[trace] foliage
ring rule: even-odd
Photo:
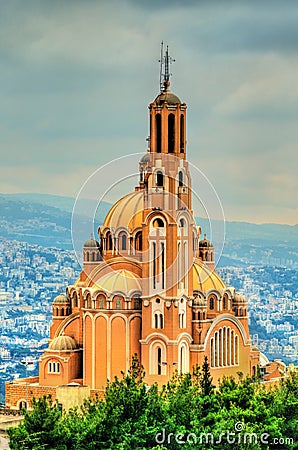
[[[158,450],[177,449],[246,449],[253,450],[277,448],[281,450],[298,448],[298,376],[293,373],[274,388],[268,388],[257,378],[246,378],[239,374],[238,378],[224,378],[216,390],[213,384],[206,358],[201,368],[195,367],[191,373],[185,374],[175,373],[171,380],[161,390],[155,384],[149,388],[144,382],[144,371],[138,360],[134,357],[128,375],[122,374],[122,379],[116,378],[106,386],[105,401],[97,399],[85,401],[83,405],[62,414],[54,403],[48,398],[35,399],[32,412],[26,412],[23,424],[9,430],[11,450],[39,449],[78,450],[113,449],[117,450],[144,449]]]

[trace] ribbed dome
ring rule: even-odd
[[[53,304],[70,304],[70,299],[64,295],[62,294],[58,294],[60,295],[56,296],[53,302]]]
[[[94,239],[91,239],[87,240],[84,244],[84,248],[99,248],[99,242]]]
[[[226,289],[226,285],[216,272],[211,270],[198,260],[193,265],[193,290],[199,290],[205,293],[209,290],[214,289],[220,291]]]
[[[77,349],[77,345],[75,341],[72,337],[66,335],[62,335],[53,339],[51,343],[49,345],[49,350],[62,351],[71,351]]]
[[[207,309],[207,301],[205,299],[198,297],[194,299],[193,304],[195,306],[206,307]]]
[[[140,279],[136,275],[131,272],[127,270],[116,270],[118,271],[113,271],[105,275],[97,281],[95,287],[101,290],[103,290],[109,293],[117,292],[121,291],[124,295],[129,296],[132,292],[137,291],[141,291],[141,286]]]
[[[144,207],[144,195],[143,191],[138,191],[129,194],[118,200],[110,210],[107,215],[104,221],[102,229],[106,227],[117,229],[119,226],[125,227],[128,229],[133,229],[142,226],[142,214]]]
[[[170,105],[182,104],[179,98],[169,90],[166,90],[158,95],[155,100],[156,104],[161,106],[162,105],[166,102]]]
[[[146,153],[140,160],[140,164],[145,164],[149,162],[150,162],[151,157],[150,153]]]
[[[246,298],[243,296],[239,294],[236,294],[234,298],[234,302],[241,303],[246,303]]]

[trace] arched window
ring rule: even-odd
[[[237,365],[239,362],[239,352],[238,337],[239,336],[235,335],[235,350],[234,348],[235,354],[235,364]]]
[[[182,219],[180,219],[179,226],[182,228],[186,227],[185,226],[185,221],[182,217]]]
[[[164,227],[164,223],[162,219],[158,218],[156,218],[153,222],[153,227],[156,228],[160,228]]]
[[[214,299],[212,296],[209,301],[209,308],[210,310],[214,310]]]
[[[156,174],[156,186],[161,187],[164,185],[163,174],[161,171],[157,171]]]
[[[141,299],[139,298],[134,298],[134,309],[139,310],[141,309]]]
[[[113,246],[112,237],[110,232],[108,232],[106,236],[106,246],[107,250],[112,250]]]
[[[157,374],[160,375],[161,375],[162,371],[162,360],[161,362],[162,356],[162,351],[160,347],[158,347],[157,350]]]
[[[78,301],[77,294],[78,293],[74,292],[73,297],[73,307],[77,307],[78,305]]]
[[[186,328],[186,317],[185,312],[183,312],[179,314],[179,328]]]
[[[105,307],[105,296],[103,295],[99,295],[98,297],[99,303],[99,307],[100,309],[104,309]]]
[[[161,313],[155,313],[154,316],[154,322],[155,328],[159,329],[163,329],[164,327],[164,321],[163,314]]]
[[[161,122],[161,115],[159,114],[157,114],[155,118],[156,124],[156,149],[157,153],[161,153],[161,134],[162,129]]]
[[[89,251],[86,251],[86,261],[89,262]]]
[[[48,364],[48,373],[57,374],[61,373],[60,372],[60,362],[56,362],[50,361]]]
[[[168,151],[169,153],[173,153],[175,148],[175,118],[174,114],[170,113],[168,117]]]
[[[184,153],[184,117],[183,113],[180,117],[180,152],[183,153]]]
[[[227,299],[224,295],[223,300],[223,310],[226,310],[227,308]]]
[[[211,358],[210,358],[211,360],[211,367],[214,367],[215,363],[214,358],[214,338],[211,338],[210,345],[210,350],[211,356],[210,354]]]
[[[116,297],[116,309],[118,310],[122,309],[122,298],[120,297]]]
[[[183,172],[181,171],[179,171],[179,176],[178,174],[179,182],[179,187],[182,187],[184,183],[183,182]]]
[[[167,375],[166,374],[166,370],[167,370],[166,364],[164,364],[167,360],[167,351],[164,342],[159,341],[155,341],[150,345],[149,350],[149,374]]]
[[[142,251],[142,233],[143,232],[139,231],[136,233],[135,240],[135,247],[136,251]]]
[[[20,401],[19,404],[19,410],[21,411],[23,409],[27,409],[27,402],[25,401]]]
[[[124,233],[122,233],[119,237],[119,241],[121,251],[122,250],[126,250],[127,248],[127,235]]]
[[[91,296],[88,292],[86,299],[87,304],[87,308],[89,308],[90,310],[91,306]]]

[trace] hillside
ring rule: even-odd
[[[71,236],[70,232],[72,211],[75,200],[74,198],[42,194],[0,194],[0,237],[33,243],[67,249],[72,248]],[[226,237],[220,265],[264,264],[298,266],[298,225],[293,226],[276,224],[256,224],[244,222],[226,222]],[[82,236],[82,242],[89,237],[90,219],[84,216],[85,210],[96,211],[97,201],[88,199],[83,202],[86,207],[81,212],[80,220],[82,224],[82,229],[86,235]],[[96,226],[101,224],[111,205],[103,201],[94,221]],[[199,223],[203,231],[209,235],[209,223],[207,219],[197,218],[197,223]],[[216,229],[213,238],[215,247],[219,247]]]

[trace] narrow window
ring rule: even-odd
[[[209,302],[209,306],[210,310],[214,310],[214,299],[215,298],[211,297]]]
[[[135,240],[135,249],[138,251],[142,251],[142,232],[140,231],[136,233]]]
[[[110,232],[109,232],[106,237],[107,249],[108,250],[112,250],[113,245],[112,241],[112,237]]]
[[[117,310],[121,309],[121,298],[117,297],[116,302],[116,308]]]
[[[126,234],[123,233],[121,237],[121,248],[122,250],[126,250],[127,248],[127,239]]]
[[[178,176],[179,180],[179,187],[182,187],[183,185],[183,172],[181,171],[179,171],[179,178]]]
[[[162,367],[161,355],[162,351],[161,353],[161,349],[162,348],[158,347],[157,352],[157,371],[158,375],[161,375]]]
[[[214,367],[214,338],[211,338],[211,346],[210,350],[211,354],[211,367]]]
[[[139,298],[135,298],[134,301],[134,309],[138,310],[141,309],[141,299]]]
[[[226,310],[227,308],[227,301],[226,297],[223,297],[223,310]]]
[[[236,334],[235,339],[235,364],[237,365],[239,362],[239,352],[238,341],[238,337]]]
[[[156,116],[156,149],[157,153],[161,153],[161,116],[162,115],[158,114]]]
[[[222,334],[222,330],[220,327],[219,332],[219,336],[218,334],[219,342],[219,366],[222,366],[222,357],[223,347],[222,343],[223,345]]]
[[[157,312],[154,317],[155,319],[155,328],[159,328],[159,324],[158,315]]]
[[[169,153],[173,153],[175,148],[175,118],[174,114],[169,114],[168,119],[168,151]]]
[[[162,274],[162,289],[166,288],[165,287],[165,244],[163,243],[161,243],[161,256]]]
[[[164,327],[163,313],[162,315],[161,313],[159,319],[160,317],[160,328],[163,329]]]
[[[156,174],[156,186],[161,187],[163,186],[163,173],[161,171],[157,171]]]
[[[215,346],[214,353],[214,366],[217,367],[218,367],[218,355],[219,353],[218,332],[215,332],[214,341]]]
[[[180,117],[180,152],[183,153],[184,153],[184,117],[183,113]]]
[[[153,289],[156,289],[156,244],[157,243],[153,242]]]

